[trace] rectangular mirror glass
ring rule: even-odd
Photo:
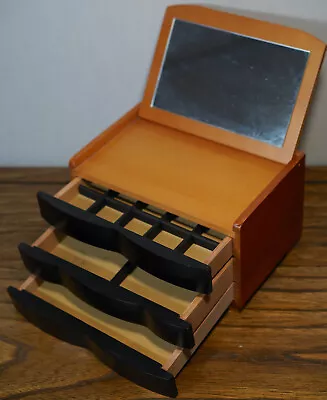
[[[163,63],[151,106],[264,142],[277,147],[282,147],[284,142],[309,55],[308,51],[289,47],[176,19],[172,26]]]

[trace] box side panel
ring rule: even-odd
[[[235,267],[235,303],[238,308],[242,308],[285,255],[295,244],[301,236],[303,215],[305,158],[303,153],[297,152],[293,159],[267,188],[249,207],[239,218],[234,225],[235,238],[234,245]]]

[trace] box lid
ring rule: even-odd
[[[210,9],[202,6],[185,5],[169,7],[166,12],[140,110],[140,117],[226,145],[282,163],[288,163],[293,155],[325,51],[325,43],[302,31],[270,23]]]

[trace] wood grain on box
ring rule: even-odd
[[[235,235],[234,244],[235,266],[235,303],[241,309],[269,275],[273,269],[296,243],[299,239],[302,231],[303,211],[305,158],[303,152],[296,152],[292,162],[276,177],[262,194],[247,208],[234,225]]]

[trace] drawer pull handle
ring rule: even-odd
[[[29,321],[44,331],[60,339],[72,344],[89,349],[94,355],[118,374],[147,389],[165,396],[175,397],[178,395],[174,377],[169,373],[161,368],[160,364],[146,356],[92,327],[45,301],[24,290],[21,291],[13,287],[9,287],[8,292],[17,310]]]
[[[207,294],[212,292],[212,285],[211,268],[207,265],[186,256],[178,252],[163,246],[147,238],[130,231],[117,224],[114,224],[86,211],[81,209],[43,192],[38,192],[38,200],[42,217],[50,224],[54,226],[59,230],[72,237],[85,243],[104,249],[120,253],[125,256],[128,260],[154,276],[178,286],[194,291]]]
[[[27,269],[32,273],[37,274],[44,280],[57,284],[61,284],[82,300],[96,308],[106,313],[129,322],[136,323],[145,326],[158,336],[167,341],[180,347],[191,348],[194,346],[194,338],[191,324],[181,319],[178,314],[162,306],[144,298],[128,290],[102,278],[71,263],[45,251],[37,247],[32,247],[24,243],[20,243],[19,248],[22,259]]]

